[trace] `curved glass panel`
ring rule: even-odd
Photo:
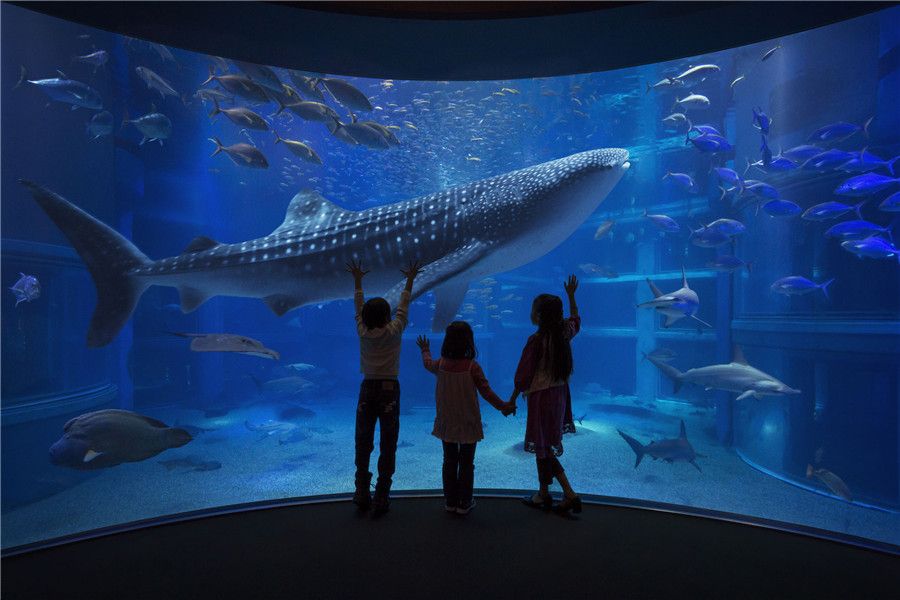
[[[393,489],[441,489],[442,446],[431,434],[435,417],[435,376],[424,369],[414,338],[427,334],[437,355],[444,334],[431,334],[432,320],[464,319],[473,326],[480,364],[495,391],[508,398],[522,349],[531,333],[530,302],[539,293],[561,294],[565,276],[577,273],[582,328],[572,342],[571,400],[576,433],[564,436],[561,462],[578,492],[656,501],[802,525],[887,543],[900,544],[900,268],[890,228],[897,224],[899,181],[893,160],[900,152],[900,13],[898,8],[767,43],[621,71],[534,80],[463,82],[347,79],[241,64],[85,28],[3,4],[2,126],[2,546],[6,548],[131,521],[244,502],[353,491],[360,352],[347,261],[359,257],[372,272],[363,281],[366,291],[396,301],[408,259],[429,263],[416,283],[400,353],[399,437]],[[476,451],[475,488],[529,489],[538,485],[534,456],[523,450],[528,403],[520,397],[518,415],[505,417],[485,402],[480,407],[484,437]],[[222,332],[232,338],[187,337]]]

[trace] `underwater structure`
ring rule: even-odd
[[[460,79],[368,77],[306,65],[264,65],[119,34],[4,4],[2,78],[2,432],[2,549],[17,552],[115,527],[252,503],[348,494],[353,490],[353,451],[359,353],[348,261],[362,261],[368,293],[398,304],[408,262],[421,261],[401,352],[401,425],[394,490],[440,490],[441,443],[430,435],[435,413],[433,377],[420,364],[416,336],[438,339],[450,321],[465,320],[473,327],[480,365],[501,397],[509,395],[522,346],[532,333],[531,302],[540,293],[562,294],[566,276],[577,275],[582,330],[573,342],[572,407],[576,432],[566,436],[565,471],[585,498],[627,500],[798,531],[894,552],[900,547],[900,90],[900,8],[892,6],[837,23],[695,56],[579,74]],[[517,491],[534,487],[532,456],[523,450],[524,409],[516,417],[485,411],[475,488]]]

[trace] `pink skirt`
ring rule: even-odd
[[[548,458],[552,456],[559,456],[563,454],[562,435],[566,433],[575,433],[575,428],[571,408],[571,399],[568,385],[563,385],[533,392],[527,398],[527,420],[524,447],[525,451],[535,453],[538,458]]]

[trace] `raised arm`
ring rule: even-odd
[[[346,270],[353,275],[355,288],[354,294],[355,316],[358,332],[361,336],[366,330],[365,326],[362,321],[361,313],[364,303],[364,296],[362,286],[362,279],[369,271],[363,270],[361,263],[352,259],[346,266]]]
[[[564,288],[568,298],[570,309],[570,317],[579,317],[578,308],[576,302],[575,295],[578,285],[578,281],[576,276],[573,274],[568,277],[567,282],[564,282]]]
[[[419,261],[412,261],[406,270],[401,269],[401,273],[406,276],[406,284],[404,289],[401,294],[395,317],[387,327],[397,334],[402,333],[406,326],[408,321],[408,309],[410,302],[413,283],[418,274],[422,271]]]
[[[432,373],[436,373],[438,369],[438,365],[436,361],[433,360],[430,351],[430,341],[423,335],[419,335],[416,341],[418,347],[420,348],[424,367]]]

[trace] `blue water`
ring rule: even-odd
[[[242,502],[350,491],[353,483],[353,419],[360,376],[349,275],[342,275],[341,299],[312,303],[277,317],[260,299],[218,295],[185,315],[174,287],[151,287],[112,344],[90,349],[84,343],[97,297],[88,270],[65,238],[16,181],[23,177],[53,190],[121,233],[153,260],[178,255],[198,235],[233,244],[269,235],[282,221],[291,198],[302,189],[313,189],[341,208],[356,211],[391,204],[596,148],[625,148],[631,168],[587,217],[569,224],[562,206],[540,206],[545,227],[566,222],[572,234],[527,265],[473,277],[459,313],[475,330],[480,362],[496,392],[507,397],[521,348],[531,331],[529,304],[539,292],[561,293],[565,275],[576,273],[583,328],[573,343],[575,370],[570,381],[579,432],[565,438],[564,466],[578,492],[652,500],[803,525],[900,545],[900,267],[896,257],[859,259],[823,233],[852,214],[819,223],[796,216],[772,217],[738,189],[721,198],[715,166],[770,184],[802,209],[833,200],[854,204],[867,198],[861,216],[881,226],[896,227],[898,214],[877,208],[900,185],[860,198],[837,197],[833,190],[854,174],[840,170],[767,172],[746,165],[762,158],[754,106],[773,119],[767,141],[773,155],[801,144],[818,128],[840,121],[868,128],[821,149],[863,150],[887,160],[900,153],[900,9],[892,8],[863,18],[760,44],[619,71],[530,80],[447,82],[344,78],[368,96],[374,109],[358,116],[392,127],[401,144],[383,150],[346,145],[324,127],[267,104],[238,103],[258,112],[281,137],[304,141],[322,158],[322,166],[305,162],[276,142],[271,131],[244,131],[194,95],[207,76],[211,58],[170,47],[174,60],[147,42],[90,29],[2,5],[2,279],[10,288],[22,272],[40,279],[41,297],[18,305],[8,289],[2,304],[2,544],[4,548],[135,520]],[[48,451],[70,418],[104,408],[124,408],[192,431],[193,441],[139,462],[86,472],[51,464]],[[440,444],[431,435],[434,377],[422,368],[414,336],[430,335],[436,297],[428,292],[413,302],[401,357],[402,417],[395,489],[440,489]],[[732,344],[739,344],[750,364],[802,393],[735,400],[737,393],[686,385],[679,392],[642,353],[665,347],[678,371],[731,361]],[[486,434],[476,456],[476,488],[531,489],[535,484],[534,461],[521,450],[525,413],[506,418],[482,403]],[[96,88],[113,117],[113,132],[91,142],[84,127],[97,110],[74,110],[27,83],[14,90],[22,64],[31,80],[64,75]],[[648,277],[666,294],[680,288],[682,267],[701,304],[696,314],[710,329],[687,317],[664,329],[662,317],[634,306],[652,299]],[[615,430],[649,441],[677,437],[682,419],[702,472],[683,462],[644,461],[635,469],[633,452]],[[686,111],[692,123],[713,125],[735,150],[713,156],[684,143],[688,126],[662,122],[688,93],[706,96],[710,106]],[[253,337],[282,355],[279,361],[244,355],[191,352],[188,341],[169,332],[232,333]],[[739,219],[747,230],[717,249],[697,246],[691,230],[720,218]],[[243,168],[215,151],[212,139],[253,145],[267,157],[268,169]],[[172,135],[162,143],[145,142],[129,120],[157,110],[172,120]],[[705,63],[720,69],[694,86],[646,91],[647,86]],[[772,292],[771,283],[793,274],[830,287],[791,297]],[[151,68],[179,93],[163,98],[135,74],[135,67]],[[721,275],[707,265],[719,254],[734,254],[752,267]],[[806,477],[808,465],[836,476],[850,492],[848,500],[817,476]],[[103,48],[110,61],[96,70],[71,59]],[[642,214],[673,217],[681,231],[666,234]],[[289,390],[272,394],[256,385],[286,377]],[[687,192],[666,173],[688,173],[696,184]],[[272,433],[251,430],[271,419],[282,424]],[[347,122],[349,112],[329,96],[325,101]],[[599,225],[614,220],[611,232],[595,240]],[[884,165],[870,172],[891,175]]]

